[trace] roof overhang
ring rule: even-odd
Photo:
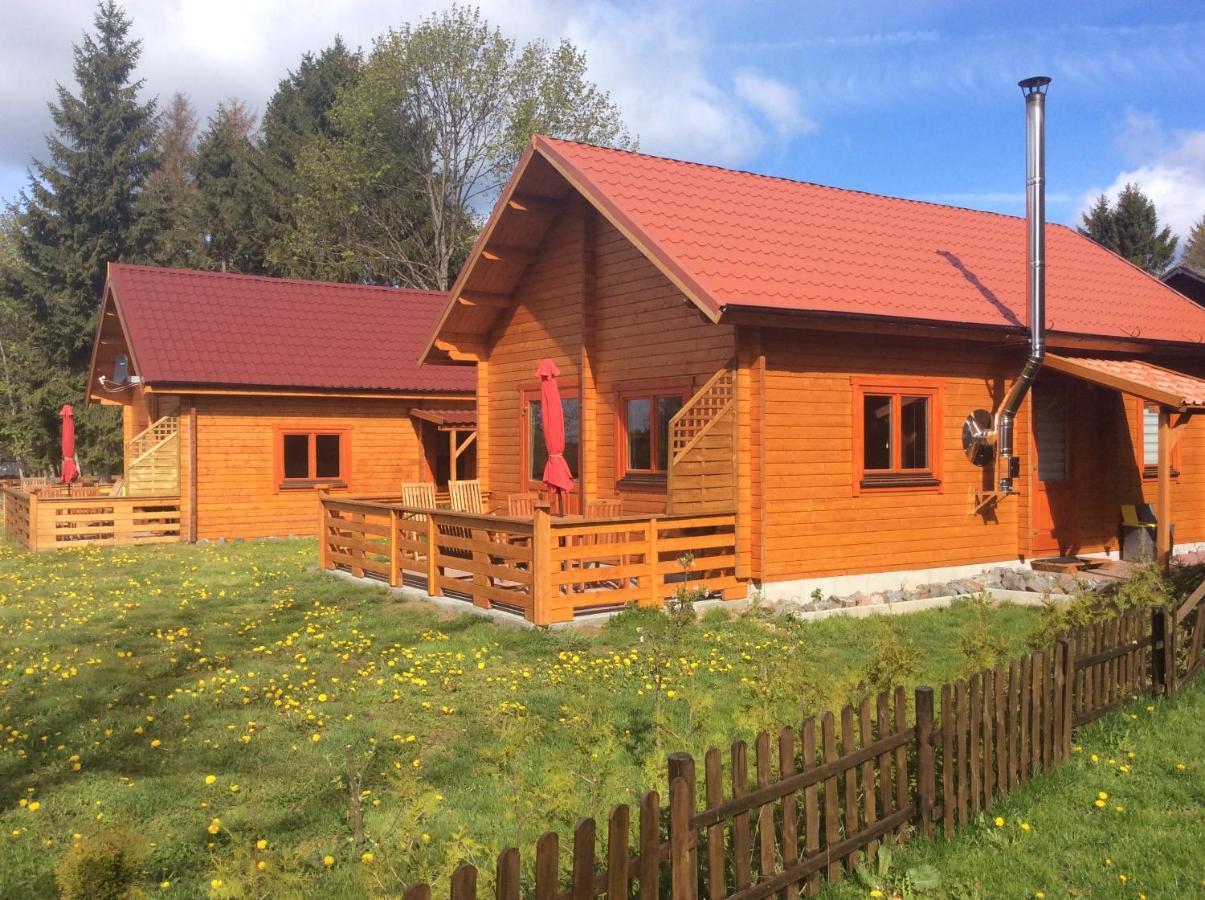
[[[477,426],[476,408],[454,409],[435,409],[413,408],[408,412],[412,418],[433,424],[442,431],[476,430]]]
[[[1131,358],[1125,359],[1070,358],[1047,353],[1044,364],[1051,369],[1091,383],[1110,388],[1183,412],[1205,411],[1205,379],[1161,367],[1145,361]]]
[[[100,377],[106,373],[99,369],[105,357],[104,347],[119,343],[129,359],[131,374],[143,375],[134,349],[129,339],[129,331],[111,277],[106,273],[106,282],[102,294],[90,357],[88,378],[85,387],[84,404],[96,402],[106,405],[116,402],[98,389]],[[128,397],[128,391],[113,394],[115,398],[123,393]]]

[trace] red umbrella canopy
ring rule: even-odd
[[[551,490],[564,494],[572,490],[574,486],[573,477],[563,455],[565,450],[565,431],[564,416],[557,378],[560,372],[552,360],[545,358],[540,363],[537,372],[541,385],[541,414],[545,441],[548,457],[543,474],[543,482]]]
[[[61,470],[63,483],[70,484],[81,474],[75,461],[75,428],[73,408],[70,404],[65,404],[58,413],[62,419],[61,440],[62,463]]]

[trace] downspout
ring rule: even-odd
[[[1026,100],[1027,154],[1026,206],[1028,320],[1030,335],[1030,351],[1021,373],[1012,385],[993,419],[998,446],[1000,494],[1007,495],[1012,492],[1014,479],[1019,475],[1019,460],[1014,451],[1014,418],[1042,366],[1046,351],[1045,328],[1045,242],[1044,97],[1051,78],[1039,76],[1019,82]]]

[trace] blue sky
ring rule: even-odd
[[[1205,4],[1114,2],[1071,3],[835,2],[787,3],[482,0],[483,13],[519,40],[568,38],[587,52],[592,76],[620,102],[645,151],[852,188],[1021,214],[1023,181],[1023,105],[1016,80],[1037,73],[1054,77],[1048,100],[1048,208],[1051,219],[1074,224],[1088,197],[1135,179],[1156,199],[1162,217],[1183,233],[1205,210]],[[142,70],[150,94],[186,90],[204,115],[221,99],[237,95],[261,110],[277,81],[305,50],[324,47],[338,31],[353,45],[367,46],[384,29],[443,5],[427,0],[129,0],[128,9],[146,46]],[[0,102],[8,120],[0,136],[0,198],[16,196],[29,157],[42,151],[54,81],[70,79],[70,46],[91,18],[90,0],[16,0],[0,45]]]

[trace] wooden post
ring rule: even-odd
[[[189,408],[188,421],[189,468],[188,489],[188,541],[195,543],[198,539],[199,524],[198,493],[199,476],[198,471],[198,420],[195,397],[190,397],[188,404]]]
[[[395,588],[401,584],[401,557],[398,545],[398,535],[401,517],[399,511],[395,509],[389,509],[389,585]]]
[[[671,783],[670,823],[669,828],[671,879],[670,892],[672,900],[698,900],[697,879],[697,869],[693,847],[695,843],[691,823],[695,810],[695,799],[692,784],[682,777],[677,777]]]
[[[1172,449],[1171,430],[1171,413],[1170,408],[1160,405],[1158,417],[1158,448],[1157,471],[1158,488],[1156,517],[1157,523],[1156,559],[1159,565],[1166,569],[1170,566],[1172,546],[1171,531],[1171,453]]]
[[[1160,606],[1152,610],[1152,693],[1162,693],[1167,697],[1174,696],[1176,687],[1175,656],[1176,650],[1175,645],[1176,631],[1174,621],[1166,607]]]
[[[1061,695],[1056,699],[1061,708],[1061,715],[1058,719],[1060,726],[1060,733],[1057,737],[1060,748],[1059,753],[1059,761],[1064,763],[1071,758],[1072,732],[1075,708],[1074,699],[1075,671],[1075,662],[1074,643],[1066,638],[1059,638],[1058,643],[1062,650],[1062,668]]]
[[[439,534],[434,512],[426,514],[427,560],[427,591],[430,596],[435,597],[442,596],[442,588],[439,581],[439,568],[437,564],[437,558],[439,554],[438,545],[438,538]]]
[[[28,494],[28,537],[27,548],[31,551],[37,551],[40,525],[38,510],[38,496],[35,491],[31,489]]]
[[[674,752],[668,757],[667,768],[668,781],[671,786],[677,778],[686,782],[691,800],[691,812],[693,816],[696,793],[696,780],[695,763],[691,754],[684,752]],[[690,861],[689,865],[692,872],[697,872],[697,842],[692,838],[689,843],[690,849]],[[673,837],[671,830],[671,842]]]
[[[934,691],[928,687],[919,687],[915,690],[917,766],[917,803],[920,829],[923,835],[930,838],[934,835],[935,760],[932,739],[934,719]],[[906,773],[901,773],[900,777],[906,777]]]
[[[531,620],[538,625],[546,625],[552,622],[551,604],[552,600],[552,541],[550,516],[547,507],[537,506],[533,512],[532,573],[532,597]]]
[[[657,607],[661,605],[664,599],[661,588],[661,581],[659,569],[658,532],[658,519],[654,516],[650,516],[646,530],[646,551],[645,555],[649,576],[647,602],[649,606]]]
[[[327,515],[326,500],[329,492],[319,490],[318,495],[319,525],[318,529],[319,555],[319,568],[324,569],[330,568],[329,557],[329,537],[327,525]]]

